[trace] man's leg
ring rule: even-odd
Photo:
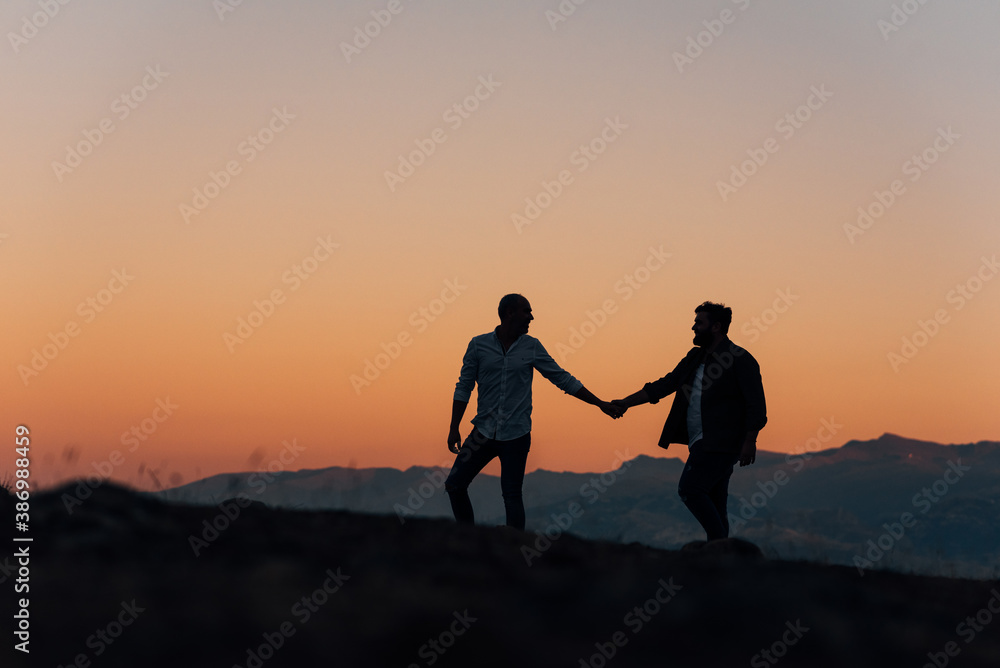
[[[530,433],[522,437],[510,441],[498,442],[499,455],[501,462],[501,488],[506,511],[507,525],[522,530],[525,526],[525,514],[522,496],[522,488],[527,456],[530,448]]]
[[[723,497],[722,515],[717,505],[720,483],[724,494],[728,494],[728,480],[732,473],[734,461],[731,455],[724,453],[707,453],[692,449],[679,481],[678,492],[682,500],[699,523],[705,528],[708,541],[727,537],[729,532],[727,516],[724,512],[725,508],[725,497]]]
[[[728,474],[724,475],[709,491],[709,495],[718,513],[725,531],[724,538],[729,536],[730,526],[728,520],[728,487],[735,464],[738,460],[738,455],[733,455],[729,458],[733,461],[729,464]]]
[[[448,477],[445,482],[445,489],[449,496],[456,522],[474,524],[474,511],[467,490],[469,485],[476,475],[497,455],[495,441],[486,438],[474,428],[462,445]]]

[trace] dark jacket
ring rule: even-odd
[[[693,382],[699,363],[705,362],[702,387],[702,417],[703,437],[694,448],[706,452],[739,453],[747,432],[760,430],[767,422],[764,392],[758,363],[749,353],[726,338],[706,360],[701,347],[692,348],[670,373],[658,380],[648,383],[643,387],[653,404],[669,394],[676,393],[658,444],[665,449],[672,443],[688,444],[687,411]]]

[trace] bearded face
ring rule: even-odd
[[[710,345],[713,340],[713,336],[711,330],[712,325],[706,312],[697,312],[692,329],[694,333],[693,344],[700,347],[704,347]]]

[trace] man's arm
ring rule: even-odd
[[[459,431],[459,426],[469,402],[464,402],[454,399],[453,404],[451,422],[448,439],[448,447],[450,451],[457,454],[461,444],[461,437]]]
[[[581,382],[559,366],[538,341],[537,341],[533,366],[547,379],[565,392],[589,404],[597,406],[606,414],[614,418],[622,417],[623,411],[609,402],[605,402],[599,399],[583,386]]]
[[[741,355],[735,369],[737,376],[737,381],[746,404],[746,434],[741,449],[739,462],[742,467],[755,462],[756,452],[756,440],[759,430],[767,423],[765,398],[759,365],[749,354]]]
[[[458,453],[461,442],[459,427],[478,377],[478,357],[474,338],[469,344],[463,358],[463,362],[453,399],[452,415],[447,444],[450,451]]]
[[[611,403],[621,408],[623,414],[628,408],[650,402],[650,397],[644,388],[622,399],[614,400]]]
[[[606,414],[615,419],[621,417],[625,411],[610,402],[602,401],[581,385],[580,389],[573,395],[577,398],[589,404],[597,406]]]
[[[698,354],[698,349],[694,348],[675,366],[674,370],[657,380],[645,384],[642,389],[622,399],[615,400],[612,402],[624,411],[631,407],[647,403],[656,403],[662,398],[678,390],[685,376],[685,365],[693,355]]]

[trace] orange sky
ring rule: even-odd
[[[535,310],[532,332],[562,365],[602,399],[622,397],[670,370],[689,348],[693,307],[709,298],[734,309],[731,336],[761,363],[770,419],[758,447],[778,452],[802,448],[827,421],[839,425],[829,447],[890,432],[947,443],[1000,438],[995,412],[1000,354],[987,334],[1000,328],[997,205],[998,7],[981,3],[927,4],[892,28],[892,2],[795,3],[716,0],[712,3],[590,2],[560,22],[557,2],[245,3],[220,16],[212,3],[71,3],[43,23],[37,3],[19,0],[0,9],[8,44],[0,65],[5,83],[4,214],[0,220],[5,428],[31,427],[33,478],[42,485],[112,467],[111,476],[147,488],[268,464],[293,442],[304,449],[289,467],[449,465],[445,442],[454,388],[467,340],[496,326],[496,302],[507,292],[525,293]],[[670,402],[636,408],[617,422],[537,378],[529,469],[606,470],[622,452],[652,455]],[[366,386],[352,381],[378,360],[384,365]]]

